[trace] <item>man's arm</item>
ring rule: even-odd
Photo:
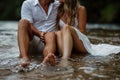
[[[31,5],[28,1],[24,1],[22,6],[21,13],[21,18],[29,21],[31,30],[32,30],[32,33],[37,36],[40,37],[41,40],[44,41],[44,35],[45,33],[38,30],[33,24],[33,17],[32,12]]]
[[[46,33],[46,32],[39,31],[32,23],[31,25],[31,29],[33,34],[37,36],[44,42],[45,41],[44,36]]]
[[[40,35],[42,32],[37,29],[32,23],[31,25],[31,29],[33,34],[39,37],[40,37]]]
[[[23,2],[21,10],[21,19],[23,19],[27,20],[31,23],[33,23],[33,22],[32,9],[29,2],[27,0]]]

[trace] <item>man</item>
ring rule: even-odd
[[[21,58],[22,56],[22,60],[20,65],[23,67],[24,67],[29,64],[29,58],[28,56],[29,48],[31,45],[34,49],[40,51],[38,50],[42,47],[41,40],[42,42],[45,46],[44,45],[43,55],[44,53],[44,58],[43,63],[49,62],[49,63],[54,65],[55,63],[55,56],[54,54],[56,50],[56,40],[54,32],[56,29],[56,18],[57,12],[58,2],[53,0],[27,0],[25,1],[24,1],[22,6],[21,13],[21,19],[18,24],[18,42],[20,53]],[[35,53],[34,51],[31,52]],[[40,37],[40,41],[39,39]],[[35,37],[36,36],[38,37]]]

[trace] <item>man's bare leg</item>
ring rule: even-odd
[[[18,42],[20,53],[21,58],[22,56],[23,62],[22,64],[21,62],[21,66],[25,66],[29,63],[27,63],[29,59],[28,55],[28,51],[30,39],[30,32],[31,28],[30,27],[30,23],[26,20],[20,20],[18,26]]]
[[[45,34],[45,47],[43,52],[44,56],[44,58],[43,63],[47,63],[47,62],[51,64],[51,65],[55,65],[56,61],[56,58],[54,53],[56,52],[56,40],[55,33],[53,32],[49,32]]]

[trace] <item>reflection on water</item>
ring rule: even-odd
[[[72,57],[69,61],[71,65],[65,68],[58,65],[57,65],[54,67],[50,66],[46,66],[40,65],[41,61],[42,61],[42,57],[40,56],[36,58],[32,58],[31,62],[32,62],[28,68],[22,70],[24,71],[16,73],[17,70],[15,70],[20,68],[17,68],[17,66],[20,62],[19,57],[19,52],[17,42],[17,22],[0,22],[0,80],[41,80],[48,80],[46,79],[53,80],[104,80],[102,79],[109,80],[119,80],[120,78],[120,55],[119,53],[115,55],[116,54],[110,54],[112,55],[102,57],[100,56],[95,56],[89,55],[85,56],[81,56],[78,54],[76,54],[72,55]],[[92,43],[97,44],[103,43],[107,43],[116,45],[120,45],[120,26],[112,25],[106,25],[92,24],[88,24],[87,27],[87,34]],[[59,62],[59,57],[58,59],[58,64]]]

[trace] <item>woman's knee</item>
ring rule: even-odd
[[[63,34],[65,32],[69,32],[70,30],[70,26],[66,25],[65,25],[62,30]]]
[[[61,31],[59,31],[55,32],[55,33],[57,37],[61,37],[62,33]]]
[[[30,25],[29,21],[24,19],[21,19],[18,24],[18,29],[23,29],[21,30],[25,29],[29,29]]]

